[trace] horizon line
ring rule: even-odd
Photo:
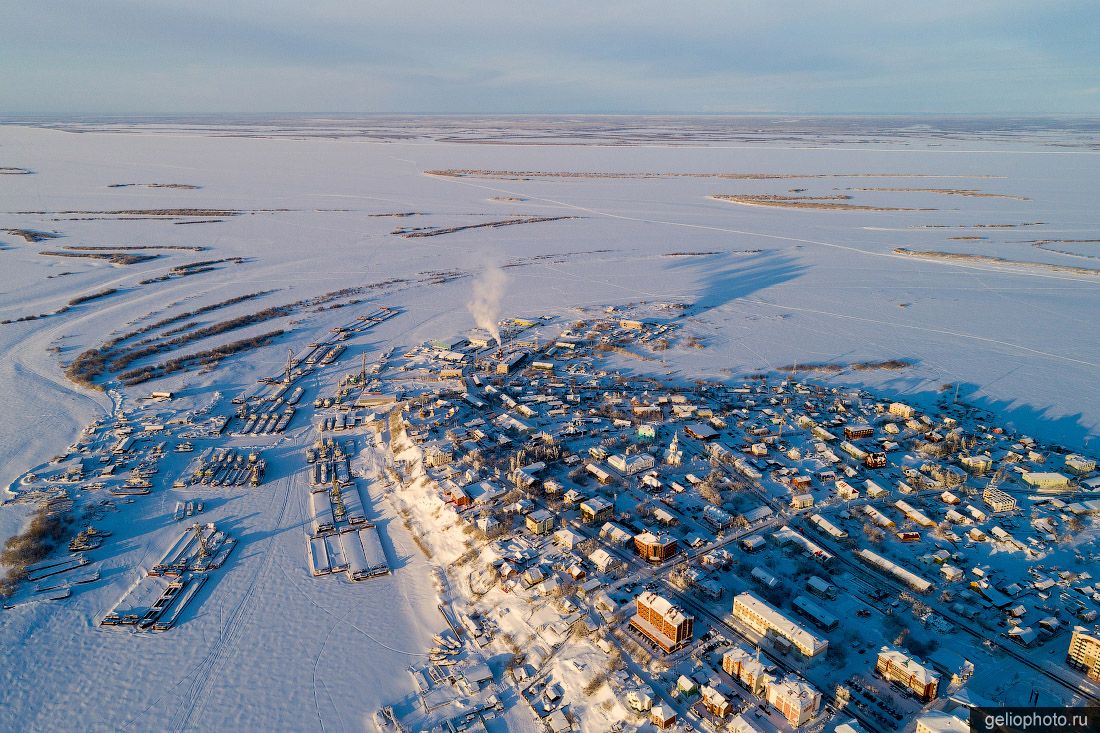
[[[429,118],[444,119],[465,118],[494,119],[583,117],[590,118],[678,118],[739,119],[978,119],[998,120],[1091,119],[1100,120],[1100,113],[1068,112],[1024,113],[965,112],[878,113],[776,112],[504,112],[482,113],[455,112],[288,112],[267,111],[263,112],[183,112],[161,113],[130,112],[108,113],[84,113],[78,112],[6,114],[0,116],[0,125],[35,121],[166,120],[245,118],[256,119],[286,118],[319,121],[328,120],[382,118]]]

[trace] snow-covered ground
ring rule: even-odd
[[[1095,208],[1100,152],[1083,145],[1059,146],[1059,135],[885,136],[871,143],[804,134],[792,142],[572,145],[567,131],[552,145],[507,145],[495,131],[487,142],[446,142],[427,120],[407,139],[391,135],[238,135],[231,126],[115,127],[109,132],[0,126],[0,166],[28,168],[32,175],[0,175],[0,227],[56,232],[59,238],[34,244],[0,231],[0,320],[52,311],[76,296],[116,287],[120,292],[38,320],[0,325],[0,486],[63,452],[87,422],[111,409],[111,399],[67,382],[62,366],[79,353],[138,323],[264,289],[273,293],[226,311],[226,318],[344,288],[379,284],[362,296],[405,311],[368,334],[358,346],[368,354],[469,329],[471,279],[493,264],[508,273],[501,314],[568,314],[573,306],[657,300],[697,304],[688,326],[706,347],[657,367],[687,375],[734,374],[801,363],[910,359],[914,366],[898,371],[845,370],[830,377],[839,383],[866,384],[920,404],[946,384],[959,385],[960,397],[1001,416],[1001,423],[1071,447],[1085,447],[1099,432],[1100,274],[1002,266],[986,261],[916,259],[893,253],[895,248],[958,253],[1100,270],[1100,243],[1062,240],[1100,240]],[[156,637],[102,629],[95,623],[175,534],[168,491],[122,506],[102,562],[104,580],[60,602],[21,606],[0,615],[0,649],[25,663],[7,665],[0,686],[0,728],[33,730],[370,729],[369,713],[413,689],[407,670],[442,626],[431,569],[399,522],[388,522],[386,535],[402,561],[393,575],[364,584],[308,577],[303,549],[304,477],[289,452],[273,461],[273,480],[260,489],[229,492],[206,515],[231,526],[240,546],[187,623]],[[215,373],[181,373],[130,389],[129,400],[166,388],[200,404],[216,389],[231,396],[281,367],[287,346],[300,348],[317,333],[348,319],[339,311],[298,313],[276,323],[289,332],[273,346],[225,361]],[[629,173],[907,174],[933,177],[733,179],[698,177],[609,178],[425,175],[439,169]],[[208,247],[204,252],[157,250],[161,257],[131,266],[38,254],[72,245],[167,245]],[[909,211],[841,211],[744,206],[707,198],[715,194],[849,196],[853,204]],[[408,238],[391,233],[397,228],[466,226],[519,216],[576,217]],[[177,219],[95,213],[178,208],[242,210],[239,215]],[[193,276],[140,285],[187,261],[245,257]],[[974,189],[1006,198],[857,188]],[[4,537],[16,531],[25,511],[7,506],[0,509]],[[122,183],[190,184],[199,188],[110,187]]]

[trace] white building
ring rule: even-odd
[[[964,468],[972,473],[979,474],[984,473],[990,470],[992,466],[992,458],[987,455],[970,455],[963,456],[959,459]]]
[[[914,407],[899,402],[895,402],[891,403],[888,410],[889,414],[905,419],[909,419],[913,417],[915,413]]]
[[[1029,485],[1041,490],[1051,491],[1069,488],[1069,478],[1063,474],[1056,472],[1026,472],[1022,474],[1022,480]]]
[[[983,492],[982,497],[983,501],[994,513],[1009,512],[1015,510],[1017,503],[1016,499],[999,488],[993,487],[987,487]]]
[[[683,453],[679,447],[678,438],[678,432],[673,437],[673,438],[664,454],[664,462],[671,466],[681,466]]]
[[[788,677],[780,681],[769,685],[767,691],[767,701],[782,713],[793,727],[797,727],[813,718],[819,712],[821,701],[821,694],[806,682],[793,677]]]
[[[1096,467],[1096,461],[1076,454],[1070,454],[1065,457],[1065,466],[1066,470],[1073,474],[1082,475],[1094,470]]]
[[[730,733],[764,733],[764,729],[753,723],[744,713],[740,713],[731,718],[727,728]]]
[[[969,733],[970,729],[969,724],[954,716],[942,711],[934,711],[917,718],[915,733]]]
[[[618,565],[618,561],[603,548],[599,548],[589,555],[589,559],[600,573],[604,573],[612,570]]]
[[[860,559],[901,580],[915,590],[922,593],[930,592],[934,587],[932,583],[901,567],[889,560],[864,548],[855,553]]]
[[[758,633],[765,636],[772,633],[788,641],[803,654],[808,657],[813,657],[825,651],[829,641],[817,637],[813,634],[752,593],[744,592],[735,597],[732,610],[733,615]]]
[[[795,494],[791,498],[791,508],[797,510],[812,507],[814,503],[814,497],[810,493]]]
[[[581,542],[583,541],[584,537],[569,529],[563,528],[554,533],[554,543],[567,549],[572,549]]]
[[[653,468],[656,463],[655,458],[651,455],[647,453],[642,453],[626,456],[619,454],[612,455],[608,460],[608,464],[613,468],[626,475],[632,475]]]
[[[615,545],[623,546],[630,543],[633,538],[633,534],[629,532],[622,527],[612,522],[608,522],[601,526],[600,533],[601,538]]]

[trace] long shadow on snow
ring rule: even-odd
[[[394,544],[390,536],[389,526],[392,521],[391,517],[377,517],[369,520],[372,524],[374,524],[384,552],[390,564],[391,571],[395,571],[406,566],[410,560],[412,556],[407,554],[400,554]]]
[[[791,257],[771,251],[766,251],[752,255],[734,255],[728,251],[701,257],[688,257],[670,264],[669,269],[701,270],[702,289],[698,293],[690,313],[695,316],[765,289],[797,278],[805,271],[805,267],[796,263]]]
[[[176,623],[176,627],[205,616],[205,601],[217,592],[218,588],[225,580],[227,575],[235,570],[238,563],[250,556],[241,554],[242,546],[246,543],[246,539],[256,535],[238,535],[236,531],[247,517],[218,520],[218,530],[225,531],[228,536],[236,539],[236,546],[219,569],[206,573],[206,580],[203,586],[180,615]]]
[[[982,392],[982,386],[971,383],[959,383],[957,402],[955,384],[941,390],[942,385],[931,386],[927,380],[915,377],[899,376],[883,383],[882,387],[872,386],[868,387],[874,392],[928,409],[934,407],[939,411],[955,411],[965,414],[990,428],[1001,427],[1009,432],[1029,436],[1043,444],[1055,444],[1067,449],[1096,453],[1097,431],[1083,422],[1083,413],[1055,416],[1049,414],[1049,409],[1011,399],[995,399]],[[836,381],[858,382],[849,374]]]

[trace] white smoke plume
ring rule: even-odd
[[[500,268],[494,265],[486,268],[480,277],[475,281],[471,300],[467,303],[467,307],[478,326],[489,332],[496,341],[498,346],[502,344],[498,324],[500,319],[501,301],[508,279],[506,273]]]

